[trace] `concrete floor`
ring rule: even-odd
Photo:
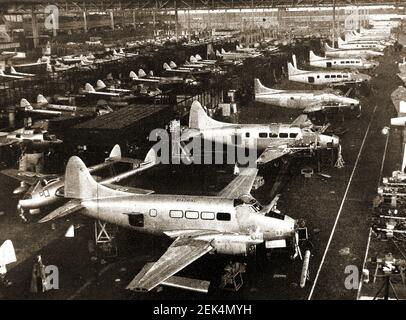
[[[400,145],[396,143],[396,134],[390,134],[388,152],[382,167],[386,140],[381,131],[395,111],[390,100],[390,93],[401,83],[396,76],[398,66],[393,62],[401,60],[401,56],[387,54],[380,59],[381,64],[376,70],[372,82],[372,94],[362,99],[362,115],[360,119],[349,117],[342,123],[334,123],[334,127],[351,129],[341,137],[345,167],[340,169],[325,165],[321,171],[332,176],[328,179],[315,175],[309,180],[297,173],[304,164],[298,165],[292,170],[278,208],[284,213],[296,218],[305,219],[310,232],[312,251],[310,266],[310,280],[304,289],[298,287],[301,267],[301,261],[291,261],[286,253],[272,254],[270,261],[262,263],[249,262],[244,287],[238,292],[225,292],[214,289],[206,295],[166,288],[146,294],[132,294],[124,289],[146,262],[155,260],[164,252],[170,242],[166,239],[159,239],[119,229],[118,240],[119,256],[102,264],[100,259],[92,262],[88,247],[88,241],[93,239],[93,222],[83,217],[69,217],[65,220],[56,222],[56,229],[52,230],[50,225],[21,224],[15,213],[17,200],[10,197],[11,192],[18,184],[5,176],[0,177],[0,210],[6,213],[0,217],[0,242],[11,238],[16,249],[18,262],[10,265],[8,276],[13,283],[12,287],[0,289],[0,299],[138,299],[230,298],[247,299],[356,299],[357,290],[345,290],[344,281],[347,275],[343,271],[348,264],[362,267],[372,215],[371,206],[381,175],[388,175],[400,165]],[[177,168],[158,167],[127,182],[131,185],[153,189],[158,193],[185,193],[204,194],[218,192],[232,179],[231,168],[201,168],[197,167]],[[37,253],[41,254],[46,265],[52,264],[59,267],[60,289],[40,294],[31,294],[29,290],[32,266]],[[294,118],[297,113],[256,104],[241,108],[238,120],[242,122],[275,122]],[[208,280],[218,277],[228,259],[224,257],[207,256],[195,262],[181,273]],[[265,178],[267,185],[252,194],[265,203],[277,169],[264,168],[261,173]],[[62,237],[72,221],[82,226],[76,230],[76,237],[71,239]],[[349,254],[341,256],[339,250],[349,247]]]

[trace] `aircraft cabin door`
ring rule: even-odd
[[[313,76],[309,76],[308,79],[308,83],[314,83],[315,81],[314,77]]]
[[[327,68],[331,68],[332,67],[332,63],[331,62],[327,62],[326,64]]]

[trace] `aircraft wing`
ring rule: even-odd
[[[265,164],[283,156],[290,153],[290,151],[287,145],[279,145],[273,144],[269,146],[264,150],[264,151],[259,157],[256,162],[258,163],[256,164]]]
[[[50,179],[53,178],[58,177],[58,175],[46,175],[38,173],[26,171],[20,171],[16,169],[6,169],[1,171],[1,173],[7,176],[26,183],[32,185],[36,183],[39,179],[46,178]]]
[[[127,289],[135,291],[149,291],[151,290],[181,270],[199,258],[213,249],[208,241],[198,240],[194,238],[184,237],[178,237],[161,257],[155,263],[145,266],[130,283],[127,287]]]
[[[304,127],[308,127],[312,125],[312,123],[310,119],[308,118],[307,114],[300,114],[291,124],[291,126],[299,127],[303,128]]]
[[[250,194],[253,185],[258,172],[258,168],[243,168],[238,176],[228,185],[222,190],[221,190],[217,196],[224,198],[236,199],[243,195]]]
[[[75,212],[82,209],[84,207],[79,199],[73,199],[53,211],[38,221],[38,223],[43,223],[54,220]]]
[[[145,189],[132,187],[124,186],[113,184],[104,184],[105,186],[115,190],[132,193],[134,194],[141,195],[148,195],[154,193],[154,191],[152,190]]]
[[[17,143],[20,141],[16,139],[12,139],[5,137],[7,136],[0,136],[0,146],[6,146],[11,145],[15,143]]]

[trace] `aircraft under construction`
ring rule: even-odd
[[[64,177],[52,174],[43,174],[35,173],[13,169],[6,169],[0,172],[5,175],[20,181],[20,186],[12,192],[16,195],[24,195],[22,199],[18,202],[17,208],[23,215],[27,210],[32,214],[38,214],[42,208],[53,204],[63,199]],[[112,184],[146,170],[156,165],[154,150],[150,150],[146,156],[144,161],[122,157],[120,148],[117,144],[111,151],[109,156],[104,162],[88,168],[89,172],[93,173],[107,167],[110,167],[116,163],[127,163],[131,164],[133,168],[128,171],[104,179],[98,182],[104,185],[108,185],[112,188],[123,188]]]
[[[150,291],[160,284],[164,284],[186,288],[179,284],[179,277],[174,278],[175,274],[207,253],[247,256],[255,253],[256,245],[263,244],[268,248],[292,248],[293,257],[300,255],[299,242],[299,233],[302,226],[288,216],[272,211],[272,207],[261,205],[250,193],[258,171],[256,168],[243,168],[238,176],[226,187],[215,196],[204,196],[152,194],[147,192],[113,189],[96,182],[80,158],[73,156],[68,162],[65,173],[64,197],[71,200],[43,218],[39,222],[47,222],[74,212],[80,211],[84,215],[136,231],[156,235],[165,235],[175,240],[156,262],[145,265],[126,288],[130,290],[141,291]],[[201,284],[197,279],[187,279],[189,289],[193,286],[193,282]],[[207,292],[209,283],[203,288],[194,288]]]
[[[304,113],[309,113],[329,109],[327,108],[358,109],[360,112],[360,104],[358,100],[341,95],[337,92],[331,89],[319,90],[285,90],[273,89],[263,86],[259,79],[254,79],[255,100],[259,102],[292,109],[302,109]]]
[[[371,61],[359,58],[340,58],[326,57],[322,57],[315,55],[311,49],[309,52],[309,62],[310,66],[321,68],[334,69],[369,69],[377,67],[380,63],[376,61]]]
[[[300,116],[291,124],[242,124],[226,123],[215,120],[208,116],[198,101],[194,101],[190,109],[189,128],[183,131],[181,137],[181,141],[188,141],[193,138],[200,137],[204,140],[211,141],[220,144],[235,146],[238,140],[241,142],[241,147],[248,149],[255,149],[255,155],[257,151],[262,152],[256,160],[256,164],[265,164],[287,155],[300,151],[320,149],[335,148],[339,148],[339,138],[335,136],[330,136],[312,131],[307,122],[307,116]],[[308,126],[303,128],[300,126]]]
[[[301,70],[297,68],[296,59],[295,55],[293,55],[293,64],[288,61],[288,79],[291,81],[316,85],[328,85],[333,86],[348,85],[361,84],[367,82],[371,79],[371,76],[364,74],[356,72],[350,72],[328,71],[315,71]]]

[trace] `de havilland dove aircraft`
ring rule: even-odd
[[[264,54],[257,52],[227,52],[222,48],[220,53],[217,49],[216,52],[216,56],[219,57],[223,58],[225,60],[242,60],[248,58],[253,58],[262,56]]]
[[[347,58],[362,58],[367,59],[379,57],[384,55],[384,53],[368,49],[345,49],[331,48],[326,42],[324,45],[325,51],[325,55],[326,57]]]
[[[9,74],[5,74],[3,70],[0,70],[0,79],[8,79],[12,80],[10,79],[19,80],[27,78],[23,76]]]
[[[172,84],[181,83],[185,82],[184,78],[180,77],[172,76],[174,77],[162,77],[154,76],[153,72],[151,70],[148,75],[147,75],[143,69],[139,69],[138,71],[138,75],[133,71],[130,72],[129,77],[132,81],[145,82],[149,83],[164,84]]]
[[[0,172],[3,174],[15,179],[20,180],[21,185],[12,192],[16,195],[24,194],[23,198],[18,202],[17,209],[23,213],[27,210],[32,214],[38,214],[42,208],[55,203],[63,199],[64,176],[41,174],[13,169],[7,169]],[[120,148],[117,144],[111,151],[109,156],[104,162],[88,168],[89,172],[93,173],[100,170],[111,166],[116,163],[126,163],[130,164],[134,167],[129,170],[111,177],[99,181],[102,185],[107,185],[115,189],[124,187],[112,184],[149,169],[156,165],[155,151],[151,149],[146,156],[144,161],[135,159],[122,157]]]
[[[174,240],[165,253],[154,263],[145,265],[126,288],[130,290],[147,292],[162,284],[168,284],[175,274],[207,253],[211,253],[246,256],[254,253],[257,245],[262,244],[269,248],[276,242],[284,244],[278,247],[293,247],[295,255],[300,254],[299,243],[299,230],[297,221],[287,216],[275,212],[268,206],[264,207],[257,201],[250,194],[258,169],[254,168],[244,168],[236,178],[216,196],[166,195],[126,191],[124,186],[121,191],[112,189],[95,181],[80,158],[75,156],[70,158],[65,170],[65,179],[64,196],[71,200],[39,221],[43,223],[80,210],[84,215],[136,231],[156,235],[166,235]]]
[[[315,55],[311,49],[309,52],[309,62],[310,66],[321,68],[334,69],[369,69],[377,67],[380,63],[376,61],[370,61],[358,58],[342,58],[322,57]]]
[[[288,61],[288,79],[291,81],[316,85],[326,85],[335,86],[346,85],[361,84],[367,82],[371,79],[371,76],[364,74],[356,72],[350,72],[328,71],[315,71],[301,70],[297,68],[296,59],[295,54],[292,57],[294,65]]]
[[[341,95],[337,92],[333,92],[331,89],[325,90],[281,90],[268,88],[262,85],[259,79],[254,79],[255,100],[260,102],[282,107],[294,109],[303,109],[303,113],[309,113],[328,109],[329,108],[340,108],[357,109],[360,111],[361,108],[358,100]]]
[[[359,43],[355,42],[349,43],[345,42],[341,37],[338,37],[338,48],[341,49],[369,49],[373,50],[382,51],[384,50],[386,46],[379,44],[371,42],[365,42]]]
[[[62,143],[62,140],[57,139],[54,135],[50,134],[46,131],[38,128],[33,129],[31,128],[21,128],[11,132],[0,132],[0,146],[12,145],[17,144],[26,143],[31,144],[36,147],[47,147],[51,145],[58,144]]]
[[[307,124],[307,117],[300,116],[291,124],[242,124],[226,123],[215,120],[208,116],[198,101],[193,101],[190,111],[189,127],[182,132],[181,141],[187,141],[196,137],[200,137],[204,140],[234,146],[236,145],[236,137],[240,137],[241,146],[249,149],[254,147],[256,152],[262,152],[255,162],[258,164],[265,164],[287,155],[300,151],[319,149],[335,148],[339,148],[339,138],[335,136],[330,136],[312,131],[310,127],[300,128]]]
[[[49,103],[47,99],[42,95],[38,94],[36,103],[34,106],[24,98],[20,100],[20,108],[24,109],[24,111],[34,113],[46,114],[51,115],[60,115],[64,113],[74,113],[78,110],[76,106],[53,104]]]

